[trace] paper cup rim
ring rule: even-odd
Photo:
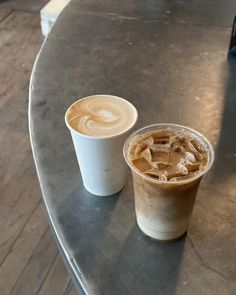
[[[134,127],[137,122],[138,118],[138,112],[136,108],[132,103],[125,99],[118,96],[105,94],[94,94],[96,95],[91,95],[84,97],[82,97],[78,99],[68,107],[65,113],[65,117],[64,117],[66,125],[70,131],[75,133],[82,137],[89,139],[99,139],[97,140],[104,139],[108,139],[118,137],[126,133],[131,129]],[[134,119],[132,123],[124,130],[120,132],[113,135],[99,136],[88,135],[80,132],[71,127],[71,126],[67,120],[67,116],[69,109],[79,101],[89,99],[87,98],[96,97],[105,97],[103,96],[109,97],[116,98],[116,99],[124,101],[133,109],[134,113]]]

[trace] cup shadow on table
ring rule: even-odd
[[[84,255],[85,259],[87,255],[86,253],[90,251],[91,257],[96,255],[99,249],[95,246],[100,244],[105,234],[106,226],[110,221],[114,209],[119,198],[120,192],[112,196],[105,197],[101,197],[90,194],[82,185],[79,185],[74,188],[68,196],[66,202],[61,205],[58,211],[58,220],[62,230],[63,230],[63,235],[65,239],[70,247],[72,252],[77,253],[78,245]]]
[[[113,295],[124,294],[134,295],[138,294],[163,295],[175,294],[178,285],[179,277],[186,238],[186,234],[184,235],[177,241],[168,243],[158,243],[143,235],[136,222],[125,241],[124,241],[119,253],[110,270],[107,279],[101,289],[100,294],[109,295],[109,290],[113,290]]]
[[[220,130],[220,134],[217,146],[215,149],[215,161],[209,176],[211,182],[215,184],[220,184],[222,179],[224,181],[236,174],[236,134],[235,130],[236,122],[236,65],[236,55],[229,54],[226,63],[223,67],[227,69],[227,79],[225,85],[224,103],[223,110],[221,126]]]

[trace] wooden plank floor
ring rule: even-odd
[[[41,201],[41,196],[30,147],[27,118],[28,104],[28,91],[29,79],[34,60],[43,40],[41,35],[39,13],[41,8],[48,0],[1,0],[0,4],[0,125],[0,257],[0,295],[31,295],[35,294],[44,295],[73,295],[77,294],[57,249],[55,242],[50,231],[44,210]]]

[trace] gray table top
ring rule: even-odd
[[[43,196],[50,222],[61,252],[81,294],[107,295],[134,294],[163,295],[167,294],[196,295],[231,295],[236,294],[236,180],[236,135],[235,131],[236,117],[236,58],[226,58],[233,16],[236,11],[236,4],[234,0],[212,2],[193,0],[154,1],[72,0],[60,17],[42,48],[37,59],[33,70],[30,89],[29,122],[33,152]],[[136,224],[131,179],[130,175],[124,189],[114,197],[96,197],[88,193],[83,187],[69,132],[64,123],[64,112],[76,98],[99,93],[113,94],[131,101],[139,111],[138,127],[157,122],[170,122],[183,124],[195,128],[207,136],[216,148],[216,159],[213,168],[201,184],[187,236],[171,244],[157,244],[142,235]]]

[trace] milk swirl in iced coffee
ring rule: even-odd
[[[168,241],[175,240],[186,232],[201,178],[209,169],[213,162],[214,156],[214,152],[212,146],[206,138],[197,132],[189,128],[183,126],[171,124],[156,124],[141,129],[133,134],[126,142],[124,148],[124,153],[126,160],[132,171],[137,222],[141,230],[147,235],[157,240],[164,241]]]

